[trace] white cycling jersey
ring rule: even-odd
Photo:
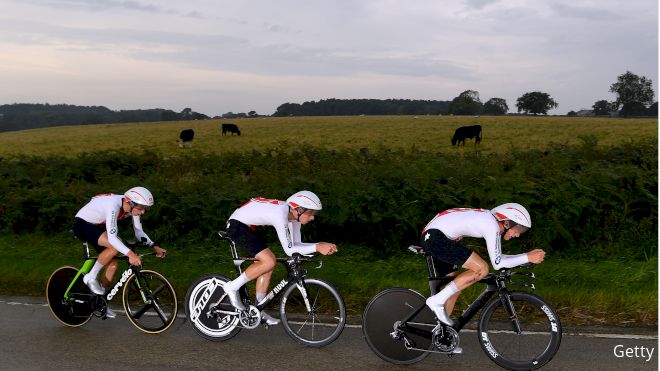
[[[82,219],[89,223],[100,225],[105,224],[109,243],[117,250],[125,255],[131,250],[118,238],[118,232],[117,221],[131,216],[131,213],[125,213],[122,207],[123,195],[104,194],[93,197],[85,206],[83,206],[75,216]],[[152,244],[154,243],[143,231],[139,216],[132,216],[132,220],[135,236],[138,240],[146,238],[147,243]]]
[[[422,238],[428,238],[426,231],[430,229],[435,229],[439,230],[448,238],[457,241],[464,237],[473,237],[485,239],[491,263],[496,270],[503,268],[512,268],[528,262],[527,254],[507,255],[502,254],[500,230],[497,221],[490,211],[484,209],[456,208],[443,211],[438,214],[427,224],[422,233]]]
[[[297,221],[288,221],[289,206],[283,201],[271,199],[259,198],[254,198],[233,212],[229,219],[233,219],[250,226],[272,226],[276,229],[277,235],[285,253],[290,257],[295,253],[299,253],[305,255],[316,252],[316,243],[303,243],[301,240],[301,223]]]

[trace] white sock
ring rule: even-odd
[[[430,297],[426,300],[427,305],[436,307],[440,305],[444,305],[449,298],[460,291],[456,285],[454,281],[447,285],[437,294]]]
[[[256,302],[259,303],[266,297],[267,293],[263,292],[257,292],[256,295]]]
[[[88,274],[89,275],[95,279],[98,275],[98,274],[103,267],[104,266],[97,261],[96,261],[92,268]]]
[[[250,281],[244,272],[240,276],[232,281],[227,282],[224,286],[225,291],[236,291],[248,282]]]

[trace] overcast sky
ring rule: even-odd
[[[482,102],[494,97],[505,98],[511,111],[516,112],[516,99],[528,91],[548,92],[560,105],[551,114],[566,114],[569,110],[590,109],[595,101],[616,99],[608,87],[627,71],[652,79],[657,101],[658,67],[658,0],[274,0],[0,0],[0,104],[31,103],[102,105],[114,110],[164,108],[178,112],[187,107],[210,116],[255,110],[260,114],[272,114],[280,104],[335,98],[351,98],[451,100],[467,89],[479,91]]]

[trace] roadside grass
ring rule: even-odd
[[[552,256],[535,268],[537,293],[547,299],[555,308],[565,325],[605,325],[657,327],[658,278],[657,257],[643,262],[619,261],[607,261],[589,262]],[[338,288],[346,301],[349,315],[359,316],[370,299],[381,290],[390,287],[403,287],[415,289],[424,295],[429,295],[424,259],[411,253],[380,259],[373,256],[369,249],[358,246],[340,246],[340,252],[330,257],[324,257],[322,268],[316,269],[317,264],[307,264],[308,275],[326,280]],[[51,237],[35,235],[0,236],[0,294],[42,296],[49,276],[56,268],[65,265],[77,267],[82,265],[82,245],[66,233]],[[213,272],[230,277],[234,275],[228,246],[214,236],[207,240],[194,242],[179,242],[167,247],[169,252],[167,259],[160,261],[153,257],[145,258],[145,267],[160,272],[174,284],[180,303],[184,300],[188,285],[201,274]],[[456,308],[460,312],[474,299],[483,288],[476,285],[462,293]],[[278,265],[271,281],[271,288],[284,277],[285,270]],[[249,289],[254,292],[252,282]]]
[[[54,155],[74,156],[78,154],[105,150],[138,151],[149,150],[169,157],[185,152],[215,153],[251,151],[286,146],[297,149],[307,146],[338,149],[382,148],[410,150],[414,149],[436,152],[505,152],[510,150],[545,149],[554,143],[573,145],[583,143],[585,137],[591,138],[601,145],[608,146],[640,138],[658,138],[658,123],[656,119],[633,119],[582,117],[484,116],[480,117],[450,116],[320,116],[314,117],[269,117],[234,120],[205,120],[149,123],[66,126],[0,133],[0,156],[31,155],[45,156]],[[474,146],[474,140],[467,140],[465,147],[452,147],[450,140],[456,127],[477,124],[483,126],[483,140],[479,146]],[[195,129],[195,139],[191,149],[180,149],[176,142],[180,131],[187,128]],[[220,123],[231,122],[239,125],[242,136],[221,136]]]

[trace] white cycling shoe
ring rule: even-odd
[[[267,313],[264,311],[262,311],[261,314],[261,322],[267,324],[265,325],[271,326],[278,325],[280,322],[280,320],[271,316]]]
[[[83,278],[83,282],[88,286],[92,293],[96,294],[97,295],[102,295],[106,292],[105,291],[101,285],[99,283],[96,278],[92,277],[93,276],[86,274]]]
[[[428,301],[427,304],[429,307],[434,313],[439,321],[447,325],[452,327],[454,326],[454,322],[447,314],[445,308],[445,306],[443,305],[436,306],[428,305]]]
[[[233,306],[240,311],[242,311],[246,310],[246,309],[241,300],[238,290],[234,291],[228,290],[225,289],[225,293],[226,293],[232,305]]]
[[[117,315],[116,312],[115,312],[109,308],[106,308],[106,318],[115,319]]]

